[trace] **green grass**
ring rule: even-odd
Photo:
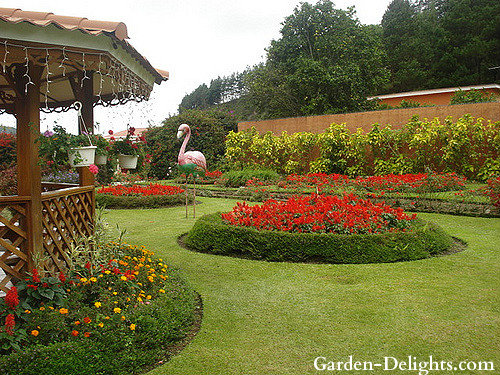
[[[191,252],[177,246],[176,236],[189,230],[195,220],[184,218],[184,207],[151,210],[114,210],[107,215],[108,221],[127,229],[126,239],[133,244],[143,244],[179,268],[184,278],[202,295],[204,302],[204,317],[201,331],[190,345],[170,361],[148,374],[257,374],[315,374],[313,359],[321,355],[331,360],[345,360],[352,354],[356,360],[382,362],[385,355],[403,360],[410,355],[426,361],[431,354],[435,360],[456,361],[494,361],[496,371],[500,365],[500,219],[474,218],[432,214],[418,214],[424,219],[436,222],[451,234],[467,241],[469,246],[466,252],[411,262],[385,264],[347,265],[272,263]],[[235,200],[199,198],[204,202],[197,207],[197,215],[231,209]],[[416,372],[391,372],[379,370],[369,374],[412,373]],[[459,374],[496,373],[463,371]]]

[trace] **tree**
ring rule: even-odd
[[[354,7],[346,11],[335,8],[330,0],[321,0],[316,4],[303,3],[294,10],[293,14],[286,18],[281,29],[281,38],[272,41],[268,50],[267,63],[258,67],[248,76],[248,98],[264,117],[279,117],[344,112],[363,108],[368,94],[372,93],[387,79],[388,73],[384,66],[384,57],[380,37],[380,29],[373,26],[369,27],[361,25],[355,15]]]

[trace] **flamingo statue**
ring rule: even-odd
[[[187,184],[189,175],[193,176],[194,186],[194,193],[193,214],[196,218],[196,186],[195,184],[197,175],[205,175],[206,169],[207,169],[205,156],[200,151],[191,151],[185,152],[186,146],[190,138],[191,130],[187,124],[181,124],[178,129],[177,135],[177,139],[181,139],[183,135],[186,135],[183,142],[178,155],[178,167],[180,171],[186,175],[185,194],[186,192],[186,219],[188,216],[188,199]]]

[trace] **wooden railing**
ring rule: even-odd
[[[37,246],[42,252],[37,255],[40,269],[55,276],[66,270],[69,262],[69,249],[82,237],[88,237],[93,234],[95,205],[95,193],[93,185],[92,186],[74,187],[52,191],[42,193],[42,244]],[[23,220],[30,208],[31,198],[20,196],[0,196],[0,290],[5,292],[16,279],[21,279],[27,271],[29,260],[25,244],[28,237],[28,229],[24,225]]]
[[[30,201],[30,197],[18,196],[0,196],[0,290],[5,292],[9,289],[15,279],[20,279],[26,271],[28,259],[25,246],[27,238],[27,232],[23,227],[22,222],[26,215],[29,208]]]

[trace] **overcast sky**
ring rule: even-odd
[[[176,113],[179,104],[185,94],[189,93],[202,83],[209,83],[211,79],[243,70],[264,60],[266,48],[272,39],[278,39],[282,22],[301,1],[298,0],[111,0],[2,0],[0,6],[32,11],[48,11],[60,15],[77,16],[98,20],[123,21],[127,26],[131,44],[156,67],[170,72],[170,80],[155,87],[150,102],[146,104],[133,103],[113,109],[96,107],[95,121],[100,123],[99,132],[125,129],[128,123],[136,127],[148,127],[148,119],[153,125],[157,125],[170,114]],[[345,9],[351,5],[355,6],[358,17],[363,24],[379,24],[390,0],[339,0],[334,2],[337,8]],[[76,131],[76,114],[72,111],[64,115],[42,115],[42,130],[50,127],[56,119],[70,131]],[[0,124],[14,126],[16,120],[10,115],[0,115]]]

